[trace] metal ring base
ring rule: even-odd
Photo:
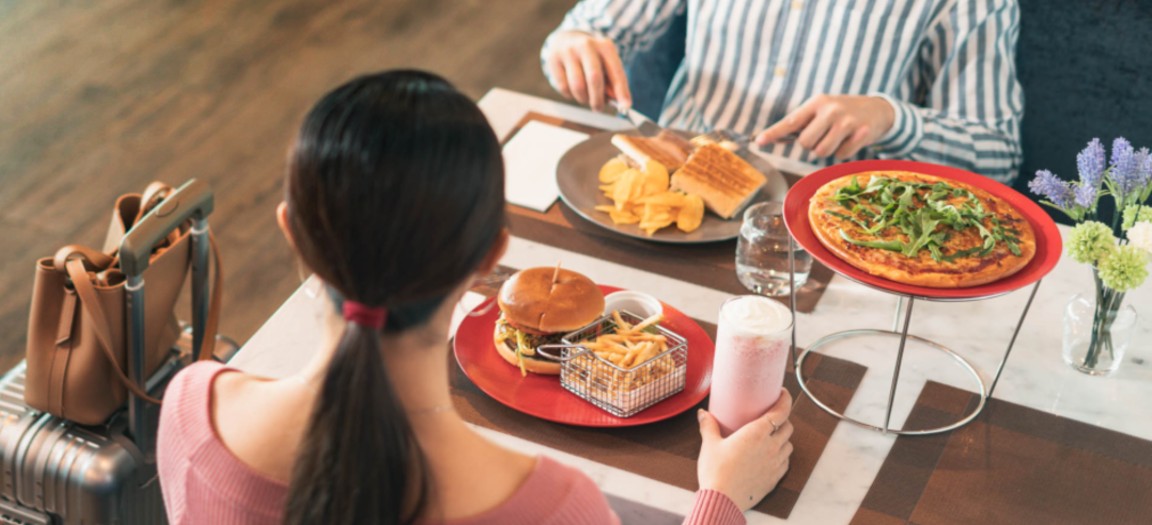
[[[801,389],[821,409],[840,419],[862,427],[885,433],[891,433],[899,435],[931,435],[947,432],[961,427],[976,418],[985,406],[988,396],[986,387],[979,374],[971,364],[953,350],[935,342],[921,337],[888,330],[868,329],[856,329],[834,333],[817,340],[802,351],[795,361],[795,375]],[[980,397],[979,403],[972,413],[949,425],[930,429],[910,430],[896,429],[873,425],[847,416],[831,408],[817,397],[808,387],[803,372],[804,361],[811,352],[833,341],[869,335],[893,336],[899,338],[903,336],[930,346],[947,354],[970,373],[979,387]],[[891,402],[888,407],[889,415],[892,408]]]

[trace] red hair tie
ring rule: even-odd
[[[344,319],[350,322],[378,330],[384,326],[387,318],[387,309],[383,307],[374,307],[350,300],[345,300],[342,307],[342,311]]]

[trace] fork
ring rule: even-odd
[[[723,129],[715,129],[709,132],[699,135],[693,138],[694,142],[698,140],[715,142],[727,147],[726,143],[733,145],[735,151],[741,151],[748,150],[752,140],[750,136],[733,130]],[[795,141],[798,137],[798,133],[791,133],[777,140],[777,142],[788,142]]]

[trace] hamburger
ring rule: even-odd
[[[604,297],[598,286],[582,274],[557,267],[536,267],[517,272],[502,285],[496,300],[501,312],[495,325],[494,340],[496,351],[509,363],[520,368],[523,376],[528,372],[555,375],[560,373],[560,363],[537,354],[536,349],[539,345],[559,343],[564,335],[595,322],[603,313],[605,302]]]

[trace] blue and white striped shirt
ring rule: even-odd
[[[616,43],[626,63],[635,51],[649,47],[669,26],[674,17],[687,13],[686,55],[669,88],[660,122],[669,127],[698,131],[729,129],[750,135],[767,128],[816,94],[867,94],[885,97],[897,111],[893,128],[875,144],[861,152],[858,158],[901,158],[949,164],[1004,181],[1013,180],[1021,162],[1019,126],[1023,111],[1023,93],[1017,80],[1014,56],[1019,24],[1019,10],[1015,0],[583,0],[570,11],[557,31],[574,29],[605,35]],[[831,164],[832,158],[816,158],[794,143],[781,143],[763,148],[766,152],[820,165]]]

